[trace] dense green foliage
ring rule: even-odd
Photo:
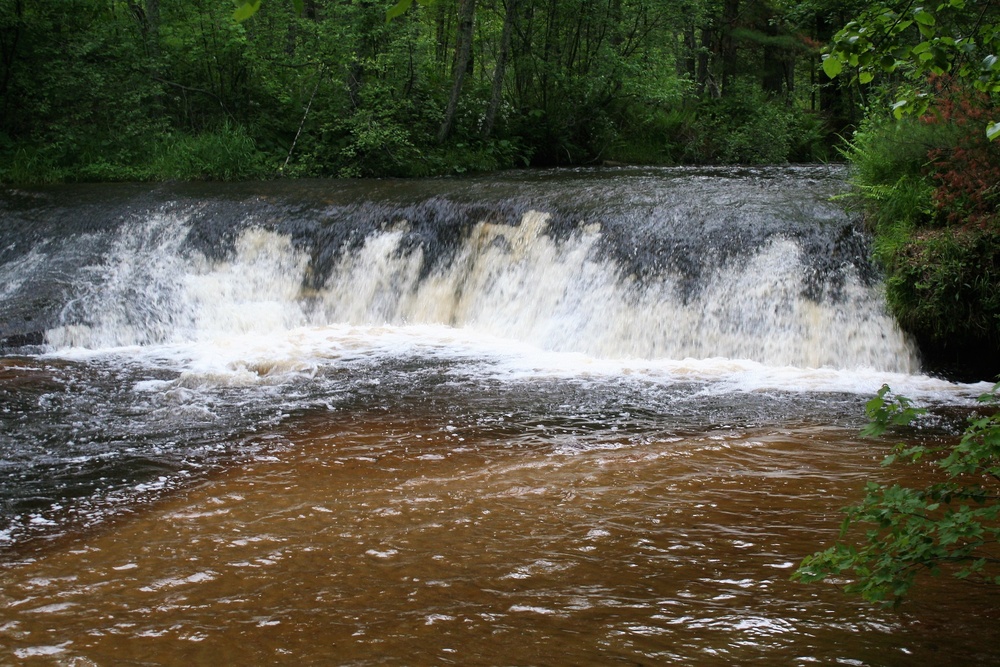
[[[897,119],[907,114],[921,115],[927,111],[935,98],[926,91],[925,81],[932,77],[947,74],[971,90],[988,94],[1000,94],[1000,11],[995,2],[970,2],[953,0],[924,4],[910,0],[873,3],[835,35],[828,53],[824,57],[824,70],[832,79],[846,67],[853,69],[859,82],[868,84],[884,73],[899,73],[911,84],[896,87],[892,108]],[[1000,137],[1000,121],[995,115],[981,126],[990,140]]]
[[[875,255],[887,272],[886,290],[889,305],[902,326],[915,335],[929,361],[944,367],[965,367],[981,379],[996,373],[1000,364],[1000,210],[1000,143],[987,140],[979,120],[996,108],[982,97],[972,103],[965,92],[940,93],[931,114],[894,120],[886,116],[869,118],[856,134],[847,151],[869,224],[875,233]]]
[[[901,444],[883,461],[883,466],[908,465],[928,468],[933,480],[919,488],[894,484],[867,483],[865,498],[857,505],[846,508],[840,543],[806,558],[793,577],[806,582],[832,578],[850,578],[846,589],[878,602],[896,605],[909,590],[921,573],[939,574],[946,571],[961,579],[972,578],[1000,585],[1000,413],[997,409],[1000,383],[980,398],[988,413],[972,416],[959,442],[951,444]],[[866,406],[871,422],[863,434],[878,437],[891,427],[907,425],[924,412],[905,398],[892,396],[885,385]]]
[[[1000,60],[1000,3],[971,3],[955,0],[932,4],[896,0],[873,4],[834,36],[823,66],[830,76],[852,71],[855,83],[867,83],[868,115],[845,152],[854,167],[854,180],[876,240],[876,255],[886,269],[888,304],[903,327],[914,335],[932,366],[982,379],[1000,373],[1000,140]]]
[[[11,182],[185,178],[231,179],[283,175],[429,175],[517,166],[622,162],[662,163],[766,162],[823,158],[833,130],[839,131],[852,113],[820,71],[819,49],[851,3],[768,0],[446,0],[415,4],[391,21],[385,20],[392,0],[311,0],[252,2],[253,18],[235,21],[233,0],[6,0],[0,8],[0,181]]]

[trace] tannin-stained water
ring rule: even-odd
[[[270,454],[211,478],[93,536],[9,569],[0,577],[0,643],[13,657],[47,658],[54,664],[458,664],[483,665],[644,664],[648,665],[815,664],[888,665],[1000,664],[989,638],[996,639],[995,595],[955,583],[919,596],[899,611],[885,611],[846,597],[836,587],[793,584],[788,575],[802,557],[834,536],[837,508],[856,497],[860,483],[883,450],[842,429],[805,425],[774,428],[720,428],[686,436],[627,443],[606,431],[586,448],[537,436],[476,433],[440,409],[428,413],[305,415]]]
[[[921,374],[915,350],[885,311],[876,270],[867,259],[864,232],[828,197],[844,189],[837,170],[817,167],[752,171],[638,170],[526,173],[461,181],[163,186],[5,192],[0,204],[0,540],[0,664],[114,665],[267,664],[821,664],[882,665],[1000,664],[995,652],[997,594],[966,583],[932,579],[900,610],[883,610],[844,596],[836,585],[795,585],[788,578],[801,558],[835,540],[843,506],[859,499],[865,480],[896,473],[878,467],[892,442],[860,440],[864,402],[885,382],[932,410],[914,437],[952,439],[984,383],[963,385]]]

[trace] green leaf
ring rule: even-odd
[[[865,84],[870,83],[874,79],[874,75],[869,71],[866,70],[859,73],[858,78],[860,83]]]
[[[914,14],[914,18],[919,24],[927,26],[933,26],[936,22],[934,16],[928,12],[922,9],[918,9]]]
[[[989,140],[993,141],[1000,138],[1000,121],[987,127],[986,133]]]
[[[839,75],[842,70],[842,64],[840,60],[831,54],[827,54],[823,56],[823,70],[831,80],[832,79]]]
[[[242,22],[248,19],[256,13],[259,9],[261,4],[261,0],[251,0],[245,2],[236,8],[233,14],[233,19],[237,22]]]
[[[404,14],[411,6],[413,0],[400,0],[386,12],[386,21],[388,22]]]

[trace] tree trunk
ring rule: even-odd
[[[723,8],[723,15],[719,54],[721,59],[721,92],[724,97],[729,93],[730,84],[736,76],[737,70],[737,49],[736,40],[733,34],[739,18],[739,0],[725,0]]]
[[[697,43],[696,32],[693,24],[685,28],[683,36],[684,49],[682,58],[678,60],[678,71],[679,75],[688,77],[691,81],[695,81],[697,77]]]
[[[785,92],[786,65],[781,50],[771,45],[765,45],[763,49],[763,57],[762,78],[761,82],[763,91],[769,95],[778,96]]]
[[[698,72],[697,76],[698,84],[698,96],[703,97],[707,91],[713,99],[719,97],[719,89],[712,75],[712,68],[713,64],[710,56],[717,51],[716,38],[716,30],[712,27],[703,27],[702,32],[702,46],[698,55]]]
[[[149,54],[155,62],[160,56],[160,0],[146,0],[145,7],[145,14],[147,30],[148,48]]]
[[[780,37],[783,31],[773,20],[773,15],[769,10],[762,18],[765,24],[763,31],[767,37],[772,38],[764,42],[763,49],[763,60],[761,86],[764,92],[773,96],[779,96],[792,93],[794,88],[795,53],[790,49],[775,45],[776,38]]]
[[[491,136],[502,97],[503,84],[506,72],[506,67],[509,56],[511,39],[516,8],[517,0],[507,0],[505,15],[501,37],[500,47],[493,75],[491,97],[481,129],[481,136],[485,139]]]
[[[476,0],[462,0],[459,11],[458,31],[456,43],[456,56],[453,71],[453,85],[445,115],[437,137],[438,143],[443,143],[450,135],[453,129],[454,119],[463,83],[471,61],[475,7]]]
[[[16,0],[14,7],[14,14],[16,19],[12,25],[4,26],[0,33],[0,62],[3,70],[0,79],[0,99],[3,103],[0,107],[0,126],[6,127],[8,115],[12,109],[12,97],[9,93],[10,85],[13,78],[15,62],[17,58],[18,46],[22,33],[21,22],[24,12],[24,5],[23,0]]]

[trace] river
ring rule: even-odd
[[[462,179],[88,186],[7,190],[0,197],[0,473],[0,663],[69,665],[314,664],[607,665],[896,665],[997,664],[997,593],[970,583],[931,578],[899,609],[882,609],[844,595],[835,583],[804,585],[789,580],[800,559],[837,539],[842,507],[860,498],[865,480],[903,474],[878,466],[895,441],[860,439],[864,404],[884,382],[931,410],[912,438],[953,439],[986,383],[962,384],[926,375],[914,347],[885,312],[878,271],[868,262],[867,236],[833,197],[845,191],[843,170],[825,166],[752,169],[623,169],[530,171]]]

